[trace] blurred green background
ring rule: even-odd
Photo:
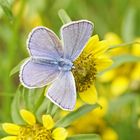
[[[91,21],[95,24],[94,34],[98,34],[102,40],[107,32],[114,32],[121,38],[122,42],[130,42],[134,40],[140,36],[140,0],[6,0],[0,0],[0,123],[7,121],[11,121],[11,102],[19,84],[19,79],[18,74],[11,76],[10,75],[11,70],[22,60],[28,56],[26,48],[26,41],[28,33],[30,32],[32,28],[39,25],[43,25],[55,31],[59,36],[59,30],[62,25],[62,23],[58,15],[58,11],[64,8],[72,20],[87,19]],[[140,138],[140,87],[138,87],[138,90],[134,91],[128,88],[127,91],[128,94],[122,95],[114,99],[116,100],[112,102],[112,97],[106,96],[109,105],[107,113],[104,117],[105,124],[114,130],[110,133],[115,133],[116,137],[104,138],[104,140],[139,140]],[[96,128],[93,132],[101,133]],[[104,90],[105,95],[111,94]],[[106,84],[103,83],[102,88],[106,87]],[[102,91],[100,85],[98,89]],[[109,82],[107,86],[111,86]],[[126,69],[123,66],[122,69]],[[97,126],[98,129],[98,123]]]

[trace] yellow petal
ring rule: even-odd
[[[21,111],[20,109],[20,113],[24,121],[30,125],[34,125],[36,122],[36,118],[35,118],[34,114],[31,113],[31,112],[24,109],[22,109]]]
[[[113,95],[117,96],[125,92],[127,89],[129,85],[129,79],[127,77],[121,76],[119,77],[118,77],[112,82],[111,87],[111,91]]]
[[[105,40],[108,40],[111,47],[112,46],[117,45],[122,43],[122,41],[118,35],[114,33],[110,32],[108,32],[105,36]]]
[[[106,112],[107,114],[108,106],[108,102],[106,98],[105,97],[101,97],[98,99],[98,103],[102,106],[102,109],[98,108],[92,111],[92,114],[96,115],[99,119],[100,118],[104,116],[105,116]]]
[[[9,123],[3,123],[2,126],[3,130],[7,133],[13,135],[17,135],[19,132],[20,128],[21,127],[15,124]]]
[[[96,50],[94,50],[93,54],[94,52],[94,56],[95,58],[103,54],[108,50],[109,46],[109,45],[108,41],[104,40],[103,40],[99,42]]]
[[[95,35],[91,37],[88,41],[85,47],[84,51],[86,51],[88,53],[96,49],[96,47],[99,41],[99,39],[98,35]]]
[[[61,127],[54,129],[53,133],[52,131],[52,136],[54,139],[55,140],[65,140],[68,135],[68,132],[66,131],[67,130]]]
[[[2,140],[17,140],[17,137],[15,136],[8,136],[1,139]]]
[[[51,116],[49,115],[43,115],[42,118],[43,123],[44,127],[48,129],[48,130],[53,128],[54,126],[54,122]]]
[[[131,73],[131,79],[134,80],[139,80],[140,78],[140,63],[137,63],[135,67],[133,69]]]
[[[87,91],[81,92],[79,94],[80,98],[85,102],[89,104],[93,104],[96,103],[97,99],[97,93],[96,89],[94,85],[90,85],[92,86],[86,90]]]
[[[140,38],[138,38],[134,41],[138,43],[135,43],[132,47],[132,54],[139,57],[140,55]]]
[[[99,78],[100,81],[104,82],[108,82],[112,81],[115,76],[116,72],[115,74],[116,71],[115,70],[111,70],[109,71],[108,71],[102,74]]]
[[[103,56],[97,59],[96,60],[96,65],[97,71],[102,71],[106,69],[107,68],[112,65],[113,61],[105,55],[104,56],[102,55]]]
[[[102,135],[103,139],[104,140],[118,140],[118,136],[116,132],[111,128],[106,128],[103,133],[103,137]]]
[[[109,47],[114,46],[120,44],[122,44],[123,43],[121,39],[117,34],[110,32],[108,32],[105,36],[105,40],[107,40],[109,44]],[[121,55],[119,54],[123,54],[127,52],[128,50],[127,51],[126,47],[119,47],[121,48],[117,48],[109,50],[109,52],[108,53],[112,56],[118,56],[118,54]]]

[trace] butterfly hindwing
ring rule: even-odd
[[[31,88],[35,88],[42,87],[50,83],[55,79],[56,79],[60,72],[59,73],[57,65],[47,64],[41,63],[43,64],[39,63],[36,63],[34,62],[30,59],[26,61],[23,65],[20,72],[20,80],[22,84],[26,87]]]
[[[73,110],[75,105],[76,99],[76,90],[74,78],[72,72],[68,71],[64,72],[61,72],[61,73],[51,86],[49,88],[47,92],[47,97],[53,102],[63,109],[66,110]]]

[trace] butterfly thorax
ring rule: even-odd
[[[64,71],[70,71],[72,69],[73,65],[73,63],[68,59],[61,58],[58,62],[58,66],[59,70]]]

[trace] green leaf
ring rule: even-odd
[[[0,138],[1,138],[5,136],[5,133],[2,127],[2,123],[0,123],[0,136],[3,136],[1,137]]]
[[[24,59],[16,66],[11,70],[10,75],[11,76],[17,73],[18,72],[19,72],[21,65],[29,58],[26,58]]]
[[[44,94],[45,90],[45,87],[41,93],[40,91],[40,96],[39,96],[37,101],[36,102],[34,106],[33,112],[36,112],[43,102],[45,98]]]
[[[34,107],[34,102],[33,98],[34,94],[34,89],[27,89],[29,90],[25,89],[26,92],[24,92],[24,100],[26,108],[27,109],[30,111],[32,111]]]
[[[96,103],[97,104],[91,105],[86,104],[81,107],[78,109],[72,112],[71,112],[67,115],[61,119],[56,122],[56,126],[63,127],[67,127],[68,126],[74,121],[87,113],[93,110],[94,109],[99,108],[97,107],[102,107],[100,105]]]
[[[0,5],[2,8],[4,12],[11,21],[13,19],[13,15],[12,12],[10,8],[10,6],[7,0],[0,0]]]
[[[78,135],[72,136],[67,138],[66,140],[101,140],[100,136],[96,134],[80,134]]]
[[[126,12],[126,16],[125,14],[124,20],[122,26],[122,36],[124,41],[128,42],[133,40],[134,39],[135,29],[135,25],[136,19],[135,21],[136,13],[136,9],[131,7],[130,9],[130,6]]]
[[[41,88],[37,88],[39,89],[35,88],[37,89],[27,89],[24,95],[24,98],[26,109],[30,110],[28,111],[36,112],[36,111],[41,104],[42,104],[44,97],[42,94],[43,94],[43,90],[45,89]]]
[[[19,109],[20,105],[20,95],[21,93],[19,89],[18,89],[12,102],[11,107],[11,116],[14,123],[23,124],[23,121],[21,117],[19,112],[20,108]]]
[[[58,12],[58,14],[63,24],[65,24],[71,22],[71,19],[70,18],[64,9],[60,9]]]
[[[57,114],[59,110],[59,107],[56,105],[54,103],[51,111],[51,116],[55,116],[55,114]]]
[[[47,109],[48,100],[49,99],[45,98],[41,105],[39,107],[37,111],[36,110],[36,115],[39,122],[43,121],[42,120],[42,115],[45,114],[45,113]]]

